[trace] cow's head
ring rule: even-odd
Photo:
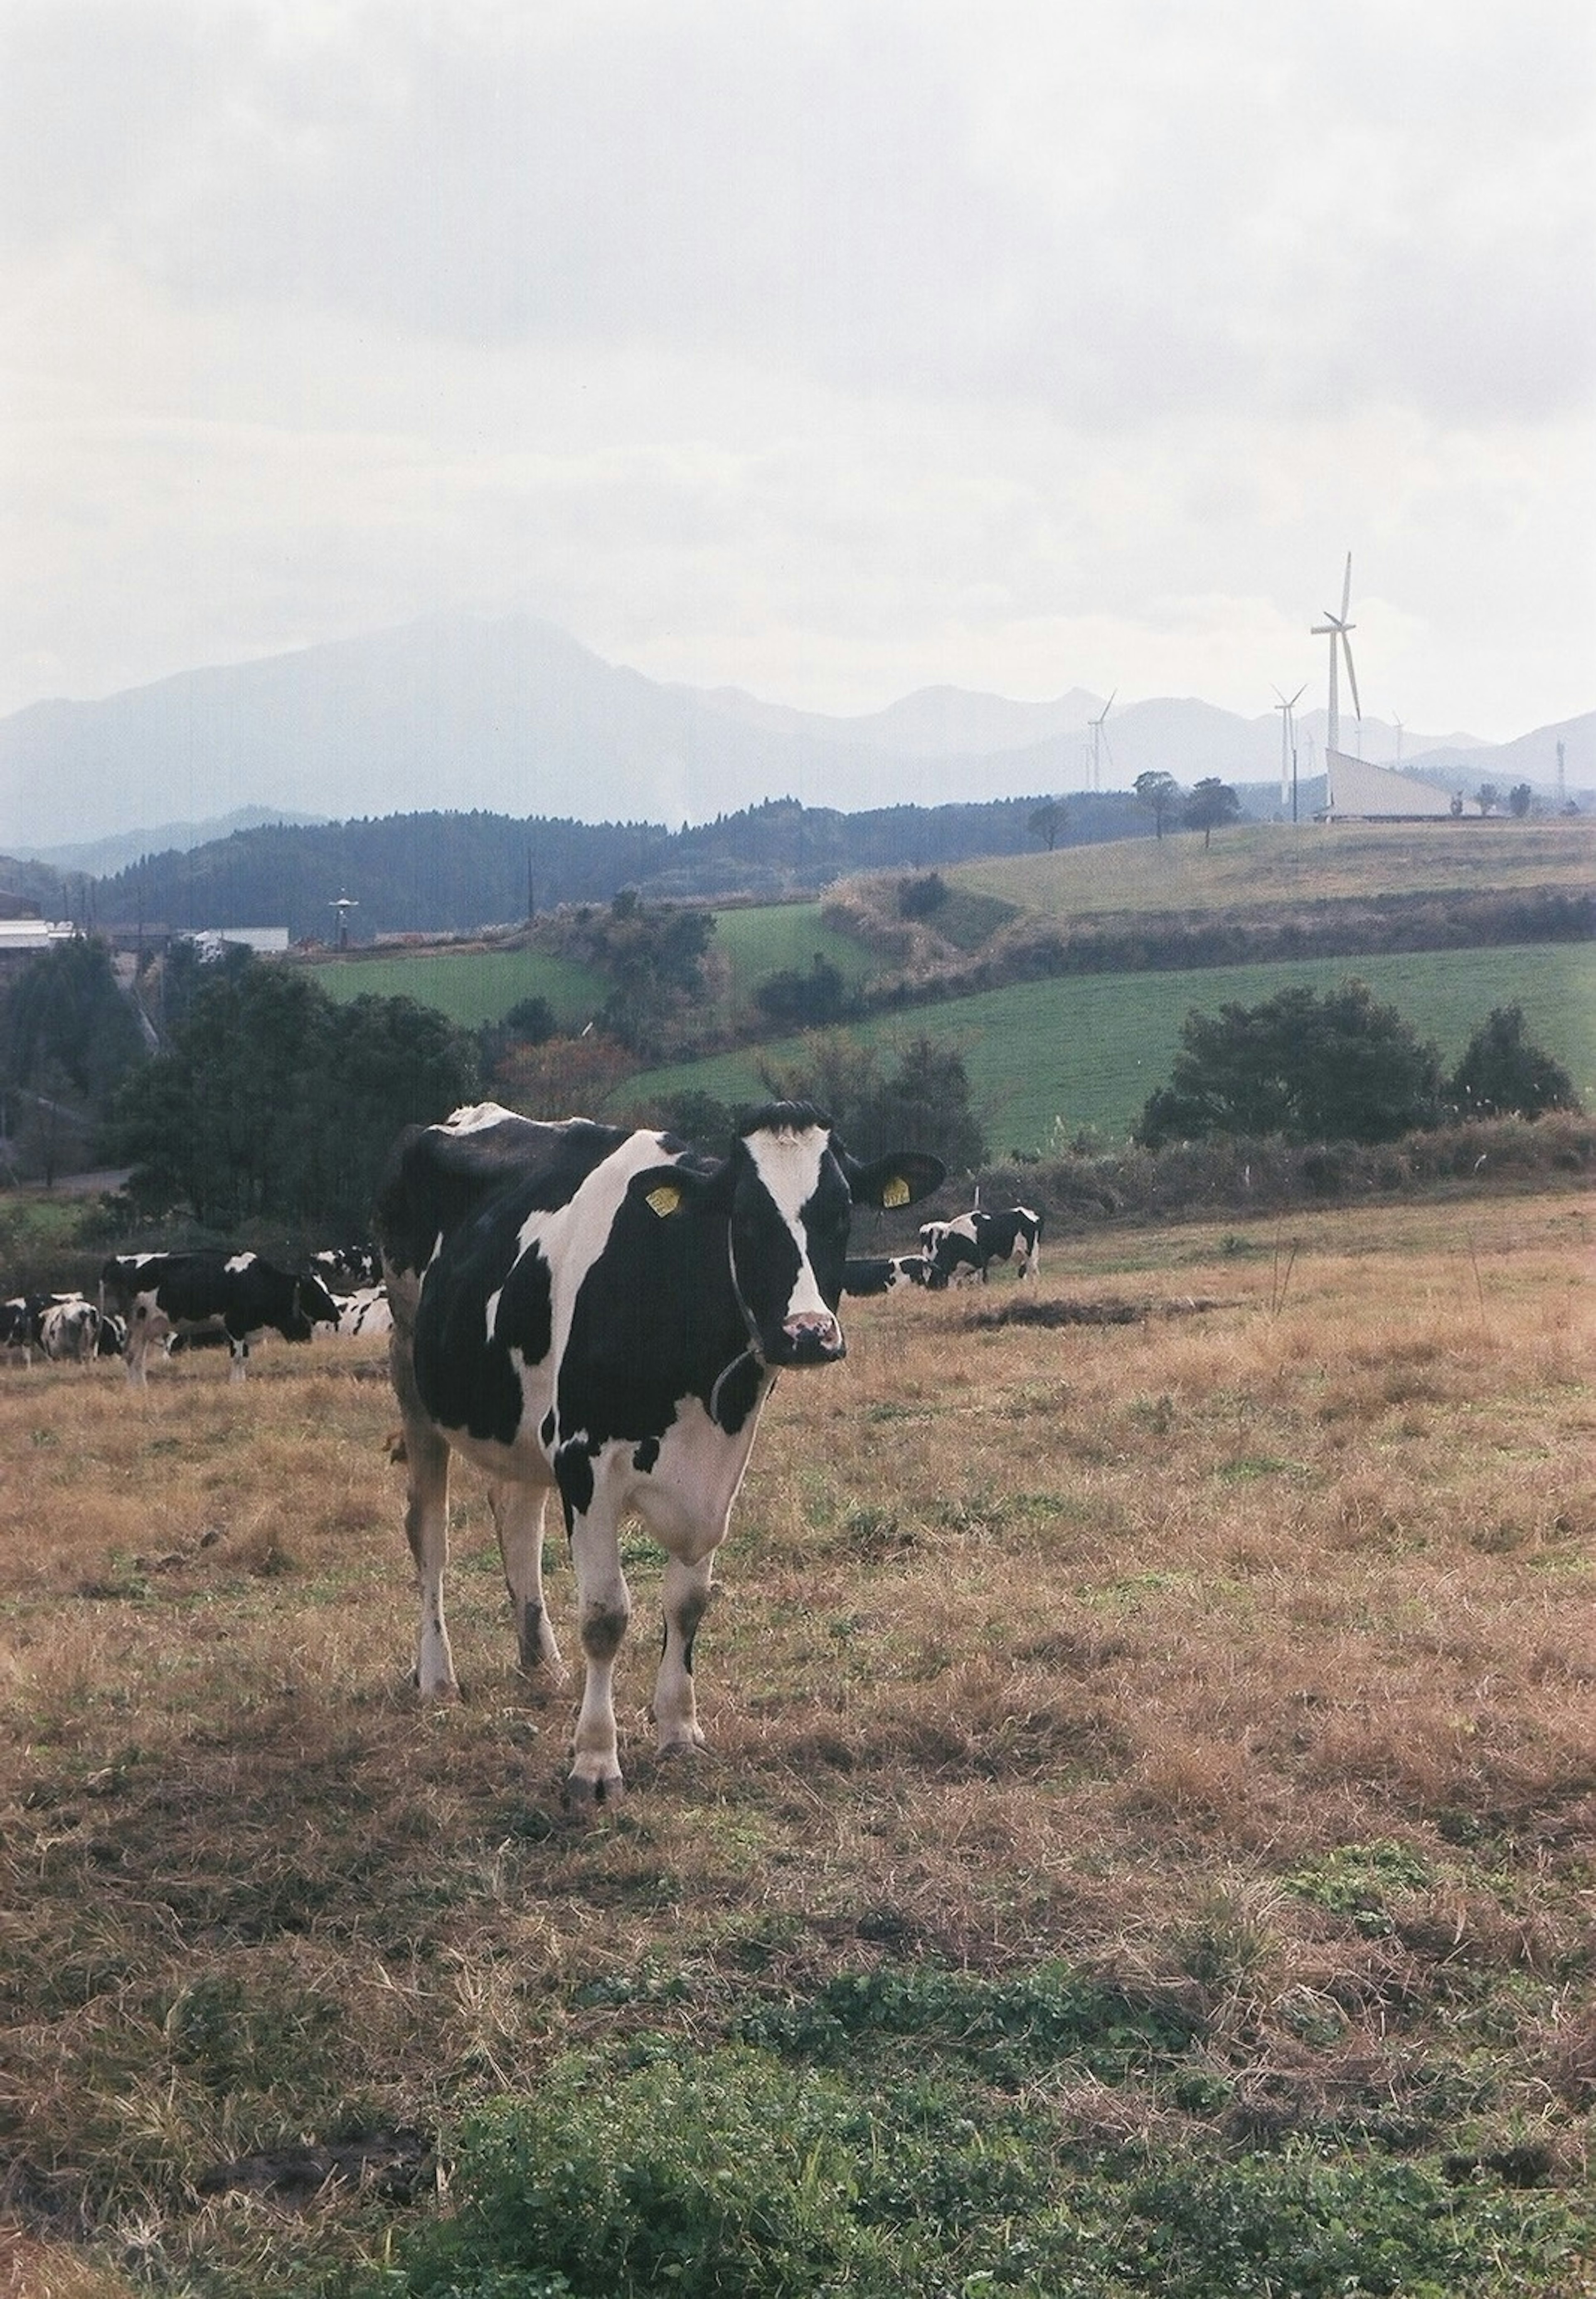
[[[822,1365],[841,1358],[846,1347],[835,1311],[843,1291],[850,1217],[854,1205],[894,1208],[913,1203],[940,1185],[946,1172],[939,1160],[919,1152],[901,1152],[864,1164],[854,1159],[834,1134],[829,1118],[808,1104],[783,1102],[763,1108],[744,1126],[725,1165],[711,1175],[676,1166],[639,1177],[636,1186],[655,1212],[667,1218],[690,1203],[724,1221],[732,1285],[756,1357],[769,1367]]]
[[[291,1314],[283,1329],[286,1339],[310,1340],[318,1326],[329,1324],[336,1327],[340,1313],[339,1304],[321,1281],[313,1275],[305,1274],[298,1277],[295,1284]]]

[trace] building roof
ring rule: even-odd
[[[1429,819],[1452,817],[1454,810],[1454,794],[1438,785],[1356,759],[1338,751],[1326,751],[1327,794],[1324,815],[1332,819]]]

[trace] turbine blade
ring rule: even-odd
[[[1351,553],[1349,550],[1345,567],[1341,618],[1344,622],[1349,612],[1350,602]]]
[[[1350,688],[1356,717],[1360,719],[1361,712],[1350,641],[1343,628],[1342,635],[1342,642]]]

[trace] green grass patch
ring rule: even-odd
[[[1193,2137],[1162,2152],[1156,2166],[1079,2147],[1060,2118],[949,2083],[914,2078],[886,2087],[831,2069],[792,2068],[761,2050],[644,2034],[625,2053],[569,2053],[541,2071],[535,2089],[490,2104],[466,2120],[453,2152],[452,2215],[413,2236],[382,2270],[337,2287],[361,2299],[636,2299],[668,2292],[691,2299],[934,2299],[1000,2293],[1036,2299],[1342,2299],[1350,2294],[1484,2299],[1575,2288],[1582,2248],[1596,2227],[1589,2211],[1552,2194],[1518,2191],[1490,2175],[1457,2185],[1440,2164],[1301,2146],[1231,2157]]]
[[[712,950],[724,958],[729,971],[727,1005],[733,1013],[750,1008],[759,984],[775,973],[791,970],[807,974],[816,954],[835,967],[852,988],[879,972],[881,962],[859,942],[825,925],[819,902],[719,909]]]
[[[566,960],[528,950],[425,952],[354,959],[315,968],[315,981],[334,999],[345,1003],[362,995],[408,998],[441,1012],[460,1026],[471,1028],[499,1019],[522,1000],[544,997],[562,1028],[580,1028],[597,1012],[608,995],[608,984],[594,972]]]
[[[1217,1012],[1226,1002],[1252,1005],[1293,984],[1326,991],[1352,975],[1367,982],[1378,1000],[1395,1006],[1423,1038],[1435,1040],[1445,1063],[1456,1062],[1473,1030],[1494,1006],[1519,1003],[1530,1034],[1567,1068],[1586,1104],[1596,1102],[1596,947],[1584,944],[1535,944],[1500,949],[1314,959],[1177,972],[1074,977],[1026,984],[870,1018],[856,1033],[887,1058],[919,1034],[958,1047],[994,1153],[1044,1153],[1054,1146],[1055,1129],[1094,1128],[1111,1142],[1124,1139],[1152,1091],[1168,1080],[1186,1011]],[[628,1103],[694,1087],[729,1103],[759,1098],[759,1051],[779,1064],[801,1058],[802,1041],[790,1039],[713,1059],[651,1071],[626,1082]]]

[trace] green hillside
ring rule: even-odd
[[[1588,944],[1542,944],[1511,948],[1310,960],[1185,972],[1075,977],[1021,985],[871,1019],[857,1033],[886,1053],[922,1033],[960,1050],[994,1153],[1046,1151],[1059,1123],[1068,1132],[1090,1125],[1114,1141],[1125,1136],[1151,1091],[1168,1077],[1183,1018],[1193,1006],[1211,1013],[1226,1003],[1253,1004],[1293,983],[1325,989],[1355,973],[1454,1062],[1475,1025],[1497,1004],[1521,1003],[1532,1035],[1567,1067],[1587,1105],[1596,1105],[1596,949]],[[761,1091],[753,1051],[653,1071],[628,1081],[615,1099],[628,1103],[692,1087],[728,1101],[757,1097]],[[777,1062],[800,1056],[802,1042],[789,1039],[767,1049]]]
[[[403,996],[439,1010],[457,1024],[470,1028],[498,1019],[520,1001],[539,996],[545,999],[561,1029],[580,1029],[603,1002],[609,988],[593,971],[533,950],[472,950],[395,953],[378,957],[355,956],[315,967],[315,980],[331,996],[343,1003],[365,994],[385,997]]]

